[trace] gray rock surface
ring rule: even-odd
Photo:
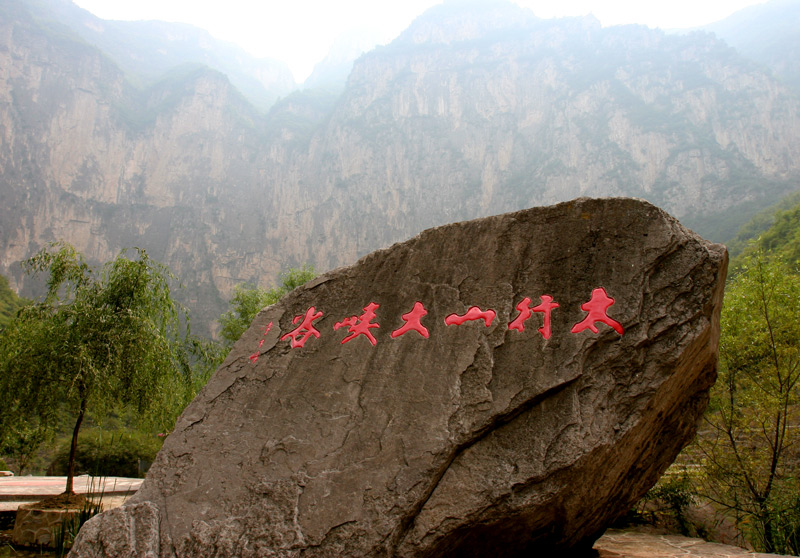
[[[719,318],[727,260],[725,247],[705,242],[656,207],[634,199],[580,199],[567,203],[439,227],[317,278],[261,312],[204,389],[182,415],[151,468],[144,485],[127,505],[93,519],[81,534],[70,556],[251,557],[373,557],[507,556],[588,550],[611,520],[625,512],[655,481],[693,434],[715,377]],[[456,325],[474,306],[486,314]],[[410,330],[415,305],[425,329]],[[317,330],[300,329],[305,319]]]

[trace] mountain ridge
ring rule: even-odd
[[[305,90],[284,96],[265,113],[252,105],[224,74],[205,68],[185,66],[146,88],[136,87],[105,53],[72,35],[44,28],[31,17],[14,16],[15,0],[1,0],[0,7],[8,15],[0,23],[0,212],[0,269],[23,294],[33,287],[15,265],[49,240],[67,239],[94,261],[105,261],[133,242],[170,267],[187,285],[185,296],[199,323],[208,325],[225,309],[224,300],[241,281],[268,286],[282,269],[309,263],[320,271],[350,263],[362,255],[439,224],[552,203],[579,196],[635,196],[651,200],[713,240],[726,240],[753,214],[800,186],[800,102],[795,92],[707,32],[678,37],[639,26],[601,28],[593,18],[525,19],[511,3],[489,19],[483,8],[448,15],[450,4],[421,16],[397,39],[358,58],[340,95]]]
[[[296,89],[297,85],[287,65],[277,60],[254,57],[235,44],[215,38],[207,31],[188,24],[150,20],[134,21],[104,20],[77,6],[70,0],[27,0],[23,5],[29,6],[41,24],[72,33],[81,40],[99,49],[122,69],[132,84],[144,89],[156,83],[175,68],[187,65],[203,65],[225,74],[231,82],[258,110],[265,112],[275,101]]]
[[[714,33],[749,58],[770,68],[772,72],[789,86],[800,92],[800,3],[794,0],[772,0],[768,2],[747,7],[720,21],[704,26],[704,29]]]

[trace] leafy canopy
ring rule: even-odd
[[[240,284],[235,287],[233,296],[230,302],[232,309],[225,313],[220,318],[221,329],[220,334],[226,347],[230,348],[241,336],[248,329],[258,312],[265,307],[275,303],[292,290],[317,276],[312,266],[305,265],[301,268],[291,268],[280,276],[280,285],[267,290],[244,284]]]
[[[131,406],[142,418],[171,405],[183,404],[192,386],[191,370],[186,361],[186,340],[181,335],[181,310],[171,297],[169,282],[173,277],[164,266],[150,259],[146,252],[136,249],[133,259],[124,252],[97,272],[91,269],[73,247],[65,243],[54,243],[23,263],[27,273],[47,273],[47,291],[43,300],[26,306],[0,336],[0,391],[5,395],[5,404],[0,407],[0,446],[12,444],[33,424],[44,431],[56,425],[59,413],[68,413],[75,418],[73,441],[77,444],[77,434],[87,409],[102,412],[118,405]],[[69,478],[67,492],[72,491]]]
[[[712,390],[711,406],[705,417],[710,431],[697,439],[704,456],[706,495],[730,512],[741,526],[747,529],[751,542],[764,551],[782,553],[800,550],[800,493],[796,485],[800,469],[797,426],[800,421],[800,277],[778,257],[768,257],[758,250],[743,259],[738,275],[727,285],[721,323],[719,378]]]
[[[26,303],[9,287],[8,280],[4,277],[0,275],[0,330],[4,329],[14,318],[17,312]]]

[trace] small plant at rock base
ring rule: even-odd
[[[84,504],[77,514],[66,514],[59,525],[51,531],[52,546],[58,558],[63,558],[71,548],[77,535],[82,527],[88,520],[102,512],[102,503],[105,487],[105,479],[100,477],[97,486],[101,487],[99,498],[95,500],[87,498]],[[95,477],[92,477],[89,484],[88,493],[93,493],[95,485]]]
[[[670,516],[676,523],[681,534],[686,536],[691,535],[690,524],[686,517],[686,511],[695,500],[696,492],[687,473],[683,471],[680,475],[665,475],[647,494],[645,498],[650,501],[658,501],[663,505]]]

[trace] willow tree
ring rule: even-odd
[[[91,269],[71,245],[55,242],[22,264],[28,273],[47,275],[45,298],[24,308],[0,337],[0,390],[6,402],[0,408],[0,445],[21,421],[52,428],[65,413],[73,419],[72,436],[65,494],[73,494],[74,463],[79,431],[88,410],[102,412],[119,405],[133,406],[142,416],[189,388],[191,378],[186,365],[181,362],[180,309],[171,297],[169,283],[171,275],[165,267],[149,258],[143,250],[137,250],[131,259],[125,251],[98,271]]]

